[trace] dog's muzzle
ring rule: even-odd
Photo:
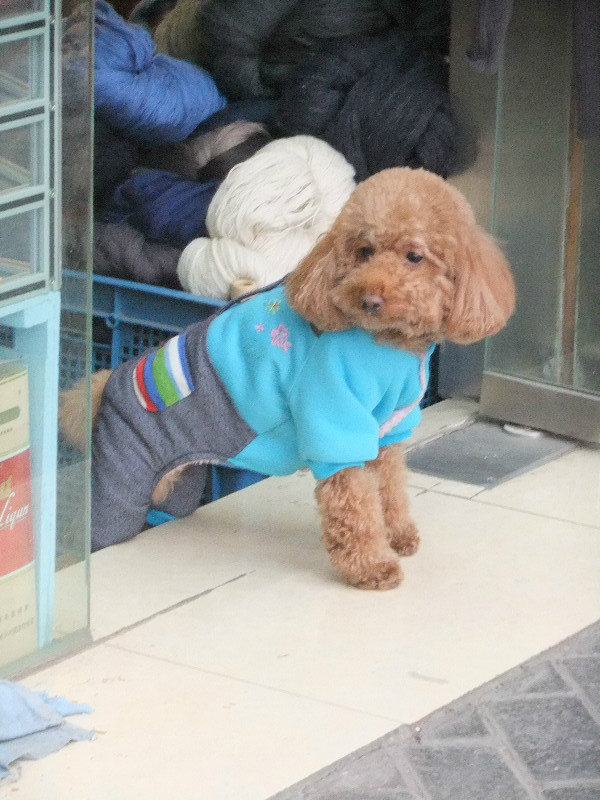
[[[380,295],[372,293],[365,293],[361,299],[361,309],[370,314],[375,314],[380,311],[384,304],[384,300]]]

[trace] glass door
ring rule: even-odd
[[[581,59],[596,59],[596,75],[588,76],[594,94],[600,95],[600,52],[588,50],[574,34],[582,20],[575,16],[572,4],[561,0],[514,0],[501,68],[494,80],[496,91],[494,151],[491,178],[491,231],[502,244],[512,266],[518,287],[516,312],[504,330],[486,342],[480,410],[484,415],[595,442],[600,441],[600,182],[600,122],[595,135],[583,134],[580,122],[586,112],[580,93],[574,89]]]
[[[10,0],[0,3],[0,674],[12,675],[89,638],[89,519],[90,469],[89,420],[82,418],[83,448],[70,450],[60,435],[57,424],[60,390],[80,379],[89,399],[91,292],[92,56],[92,0],[67,11],[68,19],[58,19],[50,0]],[[78,315],[61,311],[61,267],[80,270]]]

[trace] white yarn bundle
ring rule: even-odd
[[[355,187],[354,169],[343,156],[322,140],[309,136],[295,136],[270,142],[250,158],[234,167],[228,174],[213,197],[208,210],[206,225],[210,237],[193,240],[182,253],[177,270],[181,285],[188,291],[209,297],[226,299],[241,292],[240,286],[247,290],[268,285],[292,271],[332,224]]]

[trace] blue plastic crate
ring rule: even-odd
[[[211,315],[215,309],[224,305],[224,301],[210,299],[180,291],[98,275],[93,276],[93,347],[100,349],[94,361],[104,366],[115,367],[122,362],[138,355],[146,349],[155,346],[190,325]],[[66,269],[63,273],[62,302],[63,312],[83,313],[87,275]],[[107,349],[110,351],[110,362],[105,363]]]
[[[114,367],[149,348],[160,344],[189,325],[208,317],[226,302],[165,288],[94,274],[92,290],[92,370]],[[69,315],[85,313],[87,274],[64,269],[62,289],[61,384],[63,388],[71,385],[84,374],[85,360],[85,348],[80,336],[69,336]],[[212,466],[205,496],[205,502],[214,500],[262,480],[266,476],[254,472],[218,466]],[[160,512],[150,512],[149,523],[157,524],[170,518]]]

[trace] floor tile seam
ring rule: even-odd
[[[450,495],[461,499],[465,499],[483,506],[493,507],[516,512],[529,516],[563,522],[579,527],[588,529],[600,532],[600,526],[589,523],[576,521],[563,517],[558,517],[512,506],[490,501],[484,501],[478,499],[482,492],[470,498],[466,498],[455,495]]]
[[[482,749],[495,750],[498,748],[497,742],[492,733],[475,736],[451,737],[439,738],[426,736],[422,736],[420,741],[416,742],[415,746],[439,749],[467,749],[475,747]]]
[[[406,484],[408,488],[419,491],[420,493],[430,491],[434,488],[434,486],[437,486],[442,482],[440,481],[433,486],[427,487],[420,486],[413,484],[409,482]]]
[[[574,694],[580,701],[595,723],[600,727],[600,711],[594,701],[589,696],[584,688],[563,664],[560,658],[551,659],[552,666],[563,680],[571,687]]]
[[[19,674],[20,678],[32,676],[46,669],[54,667],[81,655],[94,650],[103,645],[110,646],[111,640],[137,628],[153,619],[199,599],[231,583],[253,574],[256,570],[250,570],[249,572],[241,574],[188,598],[184,598],[176,603],[171,605],[129,625],[100,637],[85,641],[78,647],[72,650],[68,650],[53,657],[41,664],[37,664],[27,669],[22,670]]]
[[[428,490],[423,488],[411,487],[412,489],[416,491],[416,497],[419,497],[423,495],[428,493]]]
[[[556,659],[560,661],[582,661],[587,659],[591,659],[600,660],[600,651],[598,652],[592,652],[586,653],[582,652],[576,653],[571,653],[567,652],[563,654],[557,654]]]
[[[496,502],[479,500],[480,495],[489,490],[484,488],[479,492],[471,496],[467,496],[454,493],[441,491],[433,488],[422,489],[417,496],[424,494],[431,493],[441,496],[453,498],[466,501],[475,502],[479,505],[489,507],[500,508],[504,510],[511,511],[538,518],[562,522],[579,527],[588,529],[600,532],[600,526],[589,523],[575,521],[564,517],[558,517],[512,506],[506,505]]]
[[[189,669],[195,672],[216,677],[268,691],[346,711],[391,723],[395,727],[390,727],[389,733],[397,728],[407,723],[405,721],[372,712],[363,708],[359,708],[292,691],[284,688],[255,681],[215,670],[208,669],[192,664],[172,659],[119,644],[114,642],[105,643],[105,646],[134,655],[185,669]]]
[[[136,629],[141,626],[155,619],[184,607],[218,590],[238,581],[255,573],[257,570],[250,570],[235,576],[221,583],[190,596],[182,599],[141,619],[135,621],[117,630],[98,638],[94,638],[90,646],[105,644],[117,637]]]
[[[600,779],[590,778],[579,778],[577,779],[568,779],[552,781],[543,781],[542,784],[543,791],[548,791],[558,789],[600,788]]]
[[[600,531],[600,525],[572,520],[566,517],[559,517],[509,505],[504,504],[496,501],[480,499],[486,493],[495,489],[497,485],[502,485],[501,483],[493,486],[479,486],[478,490],[471,495],[466,495],[437,488],[446,480],[451,479],[444,479],[432,486],[425,488],[412,485],[411,488],[422,490],[418,493],[433,493],[438,495],[470,501],[474,501],[482,505],[500,508],[541,518],[554,520]],[[476,484],[463,484],[476,487]]]
[[[423,491],[441,496],[447,497],[451,497],[463,500],[473,500],[479,493],[470,496],[448,491],[443,491],[435,488],[431,488]]]
[[[478,709],[479,715],[497,743],[496,751],[522,788],[526,791],[530,800],[544,800],[539,783],[531,773],[514,748],[508,736],[485,701]]]
[[[388,747],[387,751],[388,755],[398,769],[408,789],[413,795],[416,800],[435,800],[428,791],[420,775],[411,762],[408,754],[410,745],[406,743],[396,748]]]
[[[476,408],[471,411],[467,411],[458,419],[443,423],[438,427],[426,434],[422,433],[422,429],[417,428],[414,434],[407,440],[404,448],[406,454],[417,448],[427,445],[438,439],[468,427],[480,419]],[[434,404],[423,410],[422,415],[432,419],[437,413],[432,412],[438,404]]]
[[[575,697],[576,693],[571,689],[549,692],[539,692],[535,691],[529,692],[516,692],[504,691],[498,688],[496,696],[488,698],[489,702],[497,703],[508,702],[521,702],[558,699],[566,699]]]

